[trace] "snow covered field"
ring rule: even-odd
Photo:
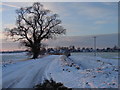
[[[46,56],[42,58],[36,59],[26,59],[25,53],[22,53],[21,56],[22,57],[18,59],[17,57],[6,65],[4,64],[2,70],[3,88],[31,88],[38,84],[43,82],[45,78],[46,79],[51,79],[51,78],[57,82],[61,82],[66,86],[72,88],[118,88],[118,59],[107,59],[99,57],[95,57],[86,55],[73,55],[68,58],[66,56],[62,55],[52,55]]]
[[[19,60],[23,60],[29,58],[27,57],[25,52],[21,52],[23,53],[8,53],[0,54],[0,57],[2,57],[2,63],[0,60],[0,65],[1,63],[4,64],[8,64],[19,61]]]

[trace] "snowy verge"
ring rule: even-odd
[[[59,58],[58,58],[51,63],[49,67],[46,71],[44,76],[49,80],[51,78],[56,81],[59,82],[63,83],[66,86],[70,88],[118,88],[118,70],[117,61],[110,59],[112,60],[110,60],[99,58],[90,57],[80,56],[74,57],[76,56],[70,56],[72,57],[68,58],[65,56],[59,56]]]

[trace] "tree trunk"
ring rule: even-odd
[[[32,47],[33,57],[31,58],[35,59],[38,58],[38,57],[40,53],[40,47],[36,47],[36,45],[33,49]]]
[[[32,59],[34,59],[38,58],[39,54],[35,53],[33,53],[33,55]]]

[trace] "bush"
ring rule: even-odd
[[[64,90],[73,90],[71,89],[66,87],[61,83],[57,83],[51,79],[50,81],[48,80],[44,80],[46,81],[42,84],[37,85],[33,88],[39,89],[48,90],[48,89],[55,90],[61,90],[59,89]]]
[[[64,53],[67,57],[71,56],[70,52],[66,52]]]

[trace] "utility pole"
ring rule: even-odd
[[[96,56],[96,36],[92,37],[94,38],[94,56]]]

